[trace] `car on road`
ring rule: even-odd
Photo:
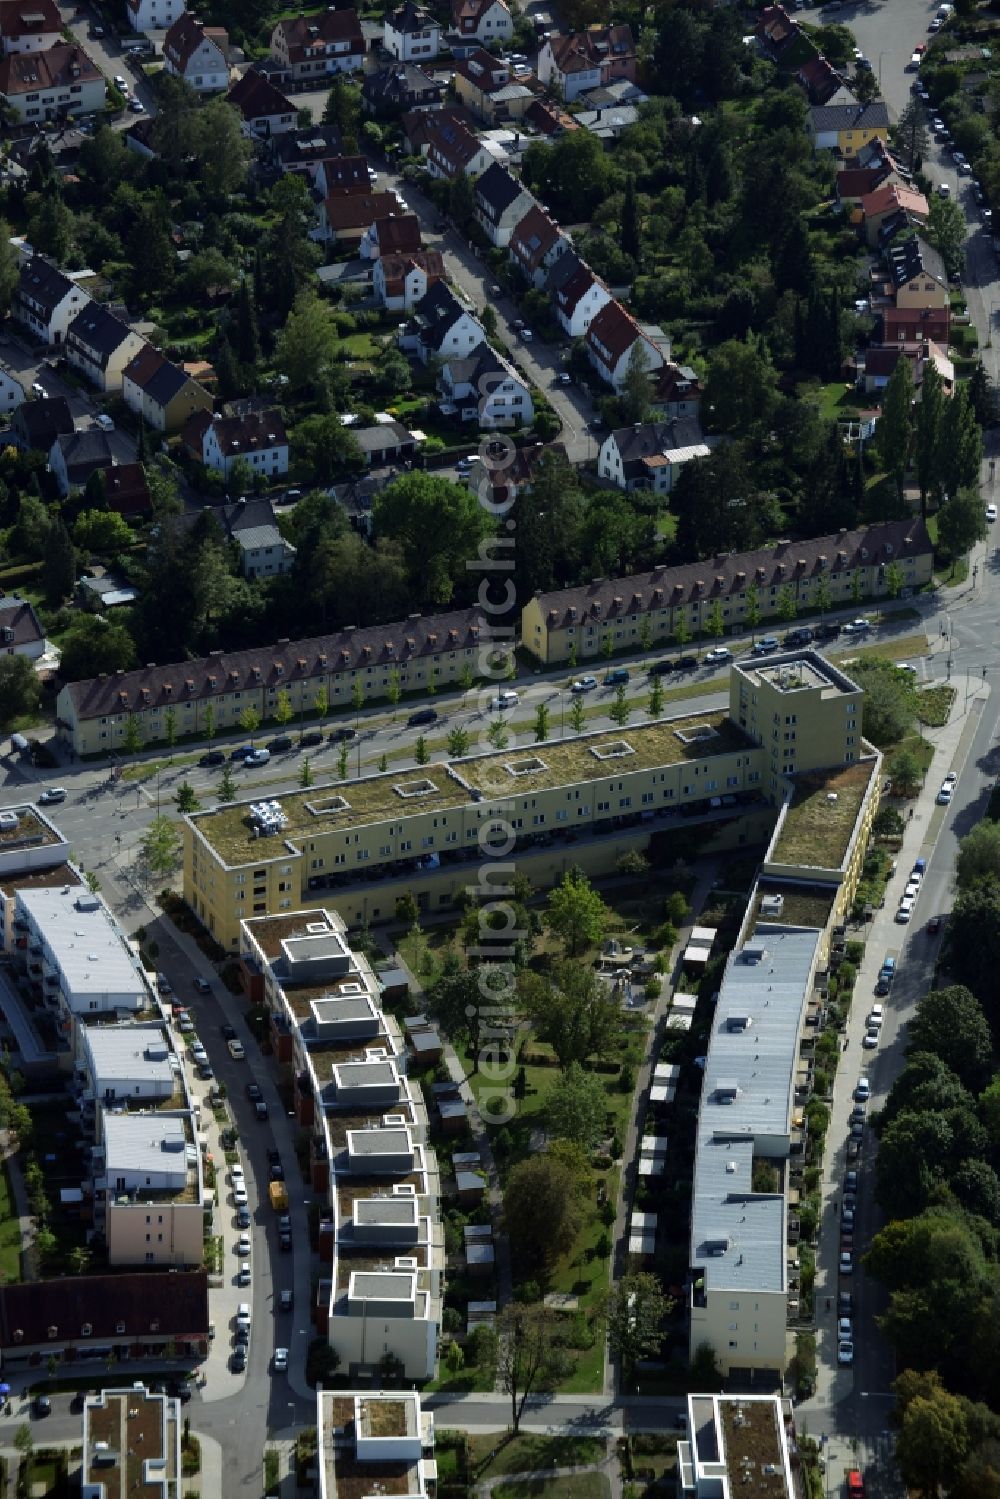
[[[839,1258],[839,1271],[841,1275],[852,1275],[854,1266],[853,1261],[853,1253],[850,1251],[841,1251]]]
[[[709,665],[720,665],[729,661],[732,659],[732,652],[728,647],[718,646],[707,651],[704,658],[704,664]]]
[[[245,1263],[239,1269],[236,1279],[236,1284],[241,1287],[245,1287],[251,1285],[251,1270],[249,1264]]]
[[[65,801],[67,794],[66,788],[61,787],[53,787],[44,789],[38,798],[39,805],[49,805]]]
[[[691,655],[685,655],[678,658],[674,664],[676,671],[683,671],[696,670],[699,664],[697,656]]]
[[[289,1312],[293,1309],[294,1301],[294,1292],[290,1289],[285,1289],[280,1292],[279,1299],[279,1310],[282,1312]]]
[[[903,897],[900,901],[895,917],[896,924],[907,924],[911,919],[913,910],[914,902],[911,897]]]
[[[920,880],[911,879],[907,884],[904,891],[904,897],[915,900],[920,890]]]
[[[89,28],[89,36],[94,39],[102,39],[105,35],[105,28],[99,24],[92,24]]]
[[[519,331],[519,335],[523,342],[533,342],[533,334],[532,330],[526,327],[522,327]]]
[[[291,736],[287,735],[279,735],[272,739],[269,743],[268,747],[272,753],[282,753],[291,750],[293,743]]]
[[[851,1470],[847,1476],[847,1499],[865,1499],[865,1491],[863,1477],[859,1470]]]
[[[783,645],[790,647],[798,647],[811,644],[815,636],[811,627],[804,626],[794,628],[786,633],[783,639]]]
[[[938,184],[937,191],[940,198],[949,198],[951,194],[950,184],[942,182]]]
[[[247,1367],[247,1359],[246,1352],[241,1348],[235,1348],[230,1355],[230,1368],[232,1372],[241,1373],[245,1371]]]
[[[586,675],[575,680],[570,687],[571,694],[578,695],[593,691],[598,685],[597,678],[592,675]]]
[[[191,1055],[196,1062],[207,1061],[207,1053],[202,1042],[195,1040],[191,1046]]]
[[[227,1044],[229,1052],[233,1059],[241,1061],[245,1059],[245,1050],[242,1043],[237,1037],[229,1040]]]
[[[936,797],[936,803],[940,805],[946,805],[950,803],[952,799],[954,790],[954,783],[945,780],[942,784]]]
[[[211,985],[209,981],[202,976],[195,976],[192,982],[196,991],[202,994],[211,994]]]
[[[338,727],[331,732],[329,736],[328,742],[335,743],[349,742],[354,740],[357,736],[357,732],[355,728],[351,727]]]
[[[225,1041],[235,1040],[237,1034],[235,1028],[231,1025],[227,1023],[223,1023],[220,1028],[221,1035]]]
[[[264,747],[260,747],[251,750],[245,757],[243,763],[248,767],[254,767],[263,765],[268,763],[271,757],[270,750]]]
[[[502,690],[497,693],[495,697],[491,697],[489,706],[491,711],[500,711],[517,705],[519,701],[519,694],[513,690]]]
[[[928,935],[936,935],[940,931],[942,923],[942,917],[937,914],[928,920],[925,929]]]
[[[255,1082],[251,1080],[246,1085],[245,1091],[247,1098],[252,1104],[262,1100],[263,1096],[259,1085]]]
[[[752,648],[752,654],[760,656],[773,653],[779,649],[780,643],[777,637],[772,635],[766,635],[756,642]]]
[[[650,676],[658,676],[667,675],[673,672],[675,668],[675,663],[669,659],[665,659],[649,665],[648,672]]]
[[[852,1319],[847,1316],[840,1316],[838,1319],[838,1338],[851,1338],[853,1335],[853,1326]]]
[[[852,1231],[854,1226],[855,1214],[854,1206],[846,1205],[843,1208],[841,1218],[842,1228],[846,1231]]]
[[[237,1238],[235,1246],[235,1253],[242,1258],[248,1257],[251,1253],[251,1242],[249,1234],[244,1233]]]
[[[177,1027],[181,1035],[190,1035],[194,1033],[195,1029],[194,1024],[189,1015],[182,1013],[177,1017]]]
[[[200,757],[198,761],[199,768],[208,768],[222,765],[225,761],[225,754],[221,751],[216,750],[207,752]]]
[[[869,1026],[866,1031],[862,1041],[863,1048],[868,1049],[874,1049],[878,1047],[880,1038],[880,1029],[876,1026]]]
[[[884,1007],[880,1004],[874,1004],[871,1009],[867,1018],[867,1025],[872,1026],[881,1027],[884,1021]]]
[[[995,503],[991,503],[986,506],[985,512],[987,521],[991,523],[995,522],[997,520],[998,508]]]
[[[849,1290],[840,1290],[838,1293],[838,1299],[837,1303],[838,1311],[838,1315],[853,1315],[853,1292]]]
[[[259,1123],[267,1120],[269,1116],[267,1103],[261,1099],[254,1104],[255,1116]]]
[[[279,1160],[269,1162],[269,1181],[284,1181],[284,1169],[282,1164]]]
[[[274,1353],[273,1360],[273,1367],[275,1372],[283,1372],[287,1371],[288,1365],[289,1352],[287,1348],[277,1348]]]
[[[32,1411],[36,1418],[42,1418],[51,1414],[52,1408],[51,1399],[46,1395],[40,1394],[35,1396],[32,1406]]]
[[[841,625],[835,621],[821,622],[813,628],[814,637],[817,641],[833,639],[837,637],[841,632]]]
[[[300,736],[299,743],[301,747],[309,747],[318,746],[323,743],[323,732],[320,730],[309,730]]]
[[[943,23],[937,16],[929,22],[928,29],[929,33],[935,33],[940,29]]]
[[[244,1185],[234,1186],[232,1195],[234,1205],[237,1209],[248,1206],[248,1196]]]
[[[843,632],[848,635],[863,636],[870,632],[872,625],[870,621],[865,618],[859,617],[843,625]]]
[[[407,727],[411,728],[431,725],[438,721],[438,711],[433,708],[424,708],[410,714],[407,720]]]
[[[870,1080],[865,1074],[859,1077],[854,1092],[854,1100],[861,1102],[867,1102],[871,1096],[871,1089]]]
[[[246,760],[246,758],[254,753],[254,746],[248,744],[235,748],[230,754],[230,760],[235,763]]]
[[[841,1339],[838,1342],[838,1366],[849,1366],[853,1365],[854,1355],[854,1347],[852,1339]]]
[[[556,379],[556,384],[563,387],[572,386],[573,382],[572,376],[566,372],[561,372]]]
[[[248,1205],[243,1205],[237,1209],[237,1226],[241,1229],[249,1229],[251,1226],[251,1218]]]
[[[279,1235],[279,1249],[283,1252],[291,1252],[292,1248],[292,1237],[290,1233],[282,1231]]]

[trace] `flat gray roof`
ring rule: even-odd
[[[179,1187],[184,1185],[187,1177],[187,1132],[184,1119],[174,1116],[160,1117],[148,1114],[118,1114],[105,1112],[104,1118],[105,1172],[110,1179],[117,1174],[167,1176]]]
[[[767,1145],[769,1154],[787,1154],[792,1118],[799,1035],[811,988],[813,968],[822,934],[817,930],[770,927],[759,929],[729,961],[714,1012],[698,1120],[691,1227],[691,1265],[702,1267],[707,1289],[733,1288],[781,1291],[785,1285],[785,1202],[783,1194],[757,1194],[752,1189],[752,1171],[755,1141]]]
[[[148,990],[140,965],[123,934],[102,902],[80,886],[64,888],[31,888],[18,890],[17,899],[42,934],[71,992],[76,995],[125,995],[146,996]]]
[[[393,1196],[355,1200],[353,1208],[353,1216],[356,1223],[368,1225],[403,1225],[415,1223],[418,1215],[418,1203],[416,1197],[403,1197]]]
[[[406,1272],[378,1271],[352,1272],[350,1294],[360,1298],[389,1301],[412,1302],[416,1287],[416,1276]]]
[[[399,1154],[412,1151],[413,1144],[409,1131],[404,1127],[391,1127],[369,1130],[353,1130],[349,1132],[350,1146],[352,1153],[361,1155],[372,1154]]]
[[[90,1057],[95,1089],[99,1091],[109,1085],[127,1082],[155,1082],[163,1085],[167,1094],[173,1090],[174,1074],[170,1061],[173,1049],[163,1027],[152,1025],[88,1026],[82,1038]]]

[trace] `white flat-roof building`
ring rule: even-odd
[[[761,1499],[795,1499],[800,1490],[793,1479],[788,1438],[780,1398],[774,1395],[731,1396],[714,1394],[692,1394],[688,1396],[687,1437],[677,1442],[678,1492],[685,1499],[720,1499],[750,1491]]]
[[[128,1101],[139,1103],[170,1099],[180,1085],[181,1066],[168,1034],[161,1024],[86,1027],[82,1041],[83,1064],[89,1090],[95,1101],[107,1105]]]
[[[204,1187],[201,1158],[190,1113],[104,1113],[103,1142],[94,1152],[94,1185],[95,1225],[104,1228],[110,1264],[200,1265],[203,1255]]]
[[[136,1012],[151,1003],[150,990],[137,956],[100,897],[80,885],[55,888],[26,888],[17,891],[14,923],[16,931],[23,922],[29,973],[38,966],[46,1004],[78,1019],[114,1011]]]
[[[786,1200],[783,1190],[760,1192],[753,1187],[753,1163],[758,1157],[781,1165],[802,1143],[795,1094],[801,1030],[814,985],[822,938],[820,930],[768,927],[760,929],[731,956],[714,1010],[698,1120],[691,1220],[691,1350],[709,1343],[725,1375],[746,1378],[764,1370],[780,1376],[785,1368],[788,1282],[786,1259]]]

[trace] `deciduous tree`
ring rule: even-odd
[[[582,872],[575,868],[567,871],[561,883],[549,895],[546,914],[548,923],[562,941],[568,957],[576,957],[582,951],[599,943],[604,933],[609,914],[607,906]]]
[[[550,1092],[546,1104],[546,1114],[550,1131],[554,1136],[568,1140],[589,1150],[595,1146],[605,1131],[607,1097],[603,1083],[596,1074],[584,1071],[578,1062],[571,1062]]]

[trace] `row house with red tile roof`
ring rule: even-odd
[[[651,373],[665,364],[663,352],[643,330],[619,301],[612,299],[598,311],[586,333],[586,346],[591,363],[601,378],[617,392],[621,389],[633,359],[643,368]]]
[[[612,301],[612,294],[603,281],[581,260],[575,270],[554,292],[553,305],[556,318],[567,337],[575,339],[586,335],[596,315]]]
[[[513,230],[509,246],[510,259],[526,280],[538,290],[544,286],[548,270],[559,258],[572,248],[572,241],[538,204],[534,203]]]

